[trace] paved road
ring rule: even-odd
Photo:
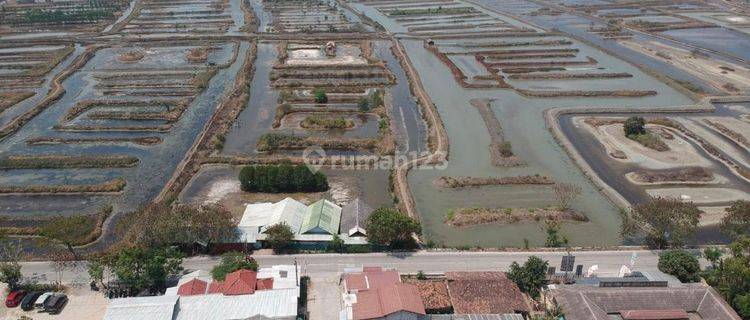
[[[427,273],[449,271],[457,271],[506,270],[513,261],[521,263],[533,254],[550,261],[550,265],[559,267],[562,252],[440,252],[419,252],[411,253],[332,254],[268,255],[258,255],[254,256],[263,267],[278,264],[293,264],[295,259],[301,267],[301,273],[315,279],[329,279],[337,277],[344,268],[359,266],[380,266],[396,268],[403,273],[414,273],[421,270]],[[634,269],[643,271],[656,276],[662,275],[657,269],[658,255],[651,251],[639,250],[641,251],[600,251],[574,252],[577,264],[583,264],[585,271],[589,266],[597,264],[601,275],[616,275],[622,265],[629,265],[632,253],[637,252],[637,259]],[[61,281],[65,283],[86,283],[90,281],[83,263],[72,270],[66,270],[61,273],[57,273],[50,262],[24,262],[22,270],[25,276],[34,278],[41,282],[48,281]],[[219,261],[218,257],[201,256],[186,259],[183,264],[185,270],[209,270]]]

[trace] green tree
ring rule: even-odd
[[[627,119],[624,124],[624,132],[626,136],[646,134],[645,126],[645,122],[644,118],[635,116]]]
[[[68,217],[62,216],[53,218],[47,223],[42,226],[38,234],[52,241],[64,245],[74,258],[77,259],[78,255],[74,249],[74,245],[78,245],[81,239],[86,237],[91,233],[91,228],[84,227],[92,223],[89,217],[81,215],[77,215]]]
[[[546,279],[546,274],[548,267],[548,261],[545,261],[535,256],[531,256],[522,266],[514,261],[511,265],[507,277],[511,280],[520,288],[520,290],[528,294],[535,299],[539,297],[542,287],[545,283]]]
[[[697,258],[690,253],[684,250],[671,250],[661,254],[659,257],[658,267],[660,271],[675,276],[682,282],[696,282],[700,280],[700,266]]]
[[[105,287],[103,280],[104,280],[104,275],[105,267],[100,260],[93,259],[88,262],[88,273],[92,281],[93,281],[102,285],[102,287]]]
[[[333,238],[327,247],[327,251],[339,253],[345,253],[347,250],[346,246],[344,242],[340,237],[338,234],[333,234]]]
[[[643,234],[646,242],[651,248],[662,249],[670,247],[679,247],[685,244],[688,238],[692,236],[697,229],[701,212],[695,204],[683,202],[677,199],[657,197],[643,203],[636,205],[630,214],[622,214],[623,219],[622,232],[623,236],[633,236]]]
[[[750,201],[742,200],[734,201],[731,206],[725,209],[726,214],[722,220],[720,227],[723,233],[734,238],[744,235],[750,235]]]
[[[316,89],[314,92],[314,99],[316,103],[326,103],[328,102],[328,98],[326,92],[322,89]]]
[[[547,235],[545,242],[545,247],[561,247],[568,244],[568,238],[560,235],[560,224],[556,222],[550,221],[545,224],[545,231]]]
[[[228,274],[238,270],[248,270],[257,271],[259,267],[257,262],[253,259],[248,259],[246,255],[240,252],[233,251],[222,254],[220,263],[212,268],[211,273],[214,280],[223,281]]]
[[[0,282],[7,284],[10,290],[16,290],[22,279],[21,266],[18,262],[0,262]]]
[[[750,295],[750,237],[742,236],[730,245],[731,251],[731,256],[726,257],[719,261],[718,266],[704,272],[703,276],[707,283],[716,289],[733,308],[745,319],[750,317],[750,310],[748,307],[748,298]]]
[[[149,247],[158,247],[176,244],[188,244],[197,242],[207,245],[223,241],[230,241],[237,237],[236,224],[230,212],[219,205],[206,205],[199,207],[184,205],[180,205],[173,208],[161,203],[156,203],[136,212],[132,220],[130,230],[126,238],[132,244]]]
[[[281,252],[287,248],[292,242],[294,238],[294,233],[291,229],[286,223],[282,222],[274,225],[268,228],[264,233],[267,235],[266,242],[276,253]]]
[[[703,252],[703,256],[709,261],[710,261],[713,267],[716,267],[717,264],[721,258],[722,254],[721,250],[715,247],[706,247]]]
[[[242,191],[253,192],[276,193],[303,192],[319,192],[328,190],[329,187],[327,177],[321,172],[312,172],[307,166],[301,165],[295,165],[284,164],[280,165],[248,166],[242,168],[239,177]]]
[[[421,226],[419,222],[395,209],[391,208],[381,207],[373,212],[368,218],[366,222],[366,228],[369,242],[373,244],[387,246],[393,248],[408,243],[412,238],[412,234],[421,235]]]
[[[107,260],[107,264],[119,281],[133,292],[139,292],[146,289],[154,293],[165,288],[167,278],[178,275],[183,269],[181,266],[184,255],[172,247],[151,247],[147,248],[139,247],[131,247],[117,250],[110,255]]]
[[[371,102],[371,106],[375,108],[382,106],[384,104],[382,96],[382,91],[380,90],[376,90],[371,93],[370,98]]]

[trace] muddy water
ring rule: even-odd
[[[0,126],[3,126],[32,108],[44,99],[50,89],[52,79],[59,73],[70,65],[79,55],[83,53],[85,49],[80,45],[76,45],[75,51],[71,54],[46,75],[44,77],[44,81],[42,85],[34,90],[35,94],[34,96],[19,103],[14,106],[3,111],[0,115]]]
[[[420,40],[401,39],[426,89],[435,103],[446,128],[450,144],[449,162],[446,170],[414,170],[409,176],[409,181],[424,227],[426,239],[449,245],[522,246],[524,237],[536,245],[543,244],[544,234],[539,225],[532,223],[510,226],[488,225],[464,229],[449,227],[443,223],[447,211],[459,207],[539,207],[553,204],[553,190],[544,186],[501,186],[472,189],[442,190],[435,187],[432,182],[438,176],[510,176],[526,174],[545,174],[560,182],[572,183],[583,186],[583,194],[573,206],[590,217],[591,223],[564,224],[563,233],[575,244],[589,245],[618,244],[623,240],[618,237],[620,223],[616,208],[587,180],[549,133],[543,120],[543,110],[559,106],[629,106],[633,107],[692,104],[692,100],[622,61],[576,41],[575,46],[582,49],[580,56],[592,56],[600,61],[599,65],[619,70],[624,69],[633,74],[635,78],[606,80],[616,89],[637,90],[657,90],[659,95],[642,98],[560,98],[534,99],[523,97],[510,90],[468,90],[457,85],[448,69],[433,55],[424,49]],[[527,167],[499,168],[491,165],[489,151],[489,135],[480,115],[468,102],[473,98],[493,98],[492,107],[503,127],[506,137],[512,143],[515,154],[528,163]],[[555,86],[567,85],[570,89],[587,90],[585,86],[577,85],[575,81],[552,81]],[[372,19],[388,19],[379,14],[373,14]],[[366,14],[371,14],[372,8],[364,8]],[[398,27],[388,31],[400,32]],[[384,21],[384,26],[392,25]]]
[[[388,41],[379,41],[375,43],[375,52],[386,64],[389,69],[396,77],[396,85],[391,87],[390,91],[392,98],[392,106],[391,115],[393,119],[394,126],[392,126],[396,136],[401,138],[399,140],[399,151],[404,152],[419,152],[426,151],[427,136],[426,127],[416,100],[411,93],[408,79],[399,62],[391,51],[392,44]]]
[[[552,204],[552,190],[547,187],[528,187],[508,186],[462,190],[439,190],[432,185],[432,180],[440,175],[505,176],[537,173],[550,176],[557,181],[576,184],[584,187],[583,195],[574,206],[588,215],[592,223],[564,225],[563,230],[574,244],[613,244],[621,241],[617,235],[619,220],[616,210],[581,173],[547,131],[543,117],[543,110],[554,106],[654,106],[692,103],[689,99],[667,86],[636,70],[631,70],[636,81],[614,82],[623,89],[656,89],[660,95],[643,98],[612,98],[528,99],[507,90],[466,90],[456,85],[446,86],[455,83],[449,70],[423,48],[420,40],[402,40],[415,65],[428,92],[436,104],[447,130],[451,148],[448,169],[444,171],[415,171],[410,175],[409,180],[429,238],[439,242],[454,245],[519,246],[525,237],[537,245],[543,243],[543,232],[537,224],[506,226],[491,225],[467,229],[459,229],[446,226],[443,220],[448,210],[457,207],[538,207]],[[495,99],[492,106],[502,125],[506,136],[514,147],[514,152],[530,165],[520,168],[496,168],[491,165],[488,148],[489,136],[480,116],[467,101],[477,96]],[[578,44],[582,48],[586,49],[585,55],[595,55],[602,66],[623,64],[598,50]]]
[[[226,141],[222,153],[230,155],[251,155],[256,154],[255,148],[258,138],[270,130],[276,111],[278,94],[276,90],[271,89],[270,73],[274,64],[277,60],[277,47],[275,43],[262,42],[258,44],[255,72],[251,84],[250,98],[248,104],[239,115],[226,137]]]
[[[733,30],[724,28],[702,28],[698,29],[682,29],[666,31],[661,33],[666,36],[672,37],[688,43],[702,47],[711,49],[725,53],[745,60],[746,61],[750,60],[750,35]]]
[[[230,90],[250,43],[241,43],[238,59],[228,68],[220,70],[211,80],[204,91],[198,95],[168,133],[96,132],[92,133],[58,132],[52,127],[60,123],[60,116],[78,101],[95,97],[96,92],[90,79],[94,61],[108,62],[114,55],[105,50],[100,53],[109,56],[93,60],[81,71],[75,73],[62,83],[67,92],[59,101],[37,116],[14,135],[0,143],[0,156],[36,154],[51,154],[70,155],[93,154],[131,155],[140,158],[140,164],[134,168],[112,169],[38,170],[32,175],[25,170],[10,170],[0,171],[0,183],[15,185],[29,184],[38,181],[50,183],[78,183],[99,182],[115,176],[122,176],[127,180],[127,186],[121,196],[63,196],[29,197],[25,200],[12,196],[0,196],[0,214],[20,215],[37,214],[73,214],[96,211],[104,202],[115,205],[115,212],[129,211],[148,202],[160,191],[188,150],[222,98]],[[28,146],[25,139],[40,136],[73,138],[158,136],[164,139],[163,143],[152,146],[142,146],[127,144],[108,144],[58,145]],[[62,210],[47,210],[56,205]],[[164,61],[168,64],[175,61]]]

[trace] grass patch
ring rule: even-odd
[[[301,127],[308,129],[348,129],[354,127],[354,122],[343,117],[337,117],[333,118],[323,117],[316,115],[312,115],[305,118],[301,123]]]
[[[653,134],[647,132],[643,134],[631,134],[627,136],[630,139],[637,142],[646,147],[661,152],[670,150],[667,144],[662,141],[659,137]]]
[[[122,178],[117,178],[106,182],[98,184],[82,185],[38,185],[16,186],[0,186],[0,193],[6,194],[9,193],[22,193],[26,194],[43,193],[101,193],[120,192],[126,187],[126,181]]]

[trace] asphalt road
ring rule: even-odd
[[[431,252],[405,253],[331,254],[267,255],[253,255],[262,266],[282,264],[293,264],[296,260],[300,267],[301,273],[315,279],[329,279],[337,277],[346,267],[371,266],[379,266],[395,268],[402,273],[415,273],[421,270],[426,273],[450,271],[505,271],[515,261],[522,263],[532,254],[549,261],[551,266],[559,268],[561,257],[566,253],[560,252]],[[623,264],[630,266],[631,255],[636,252],[637,257],[634,269],[658,277],[664,276],[657,269],[658,255],[653,251],[640,250],[636,251],[597,251],[573,252],[576,258],[575,263],[584,265],[584,270],[593,265],[598,265],[600,275],[616,275]],[[75,267],[57,273],[51,262],[24,262],[22,271],[25,276],[41,282],[60,281],[64,283],[89,283],[89,279],[85,263],[80,263]],[[186,259],[182,265],[187,271],[200,270],[209,270],[219,261],[219,257],[200,256]]]

